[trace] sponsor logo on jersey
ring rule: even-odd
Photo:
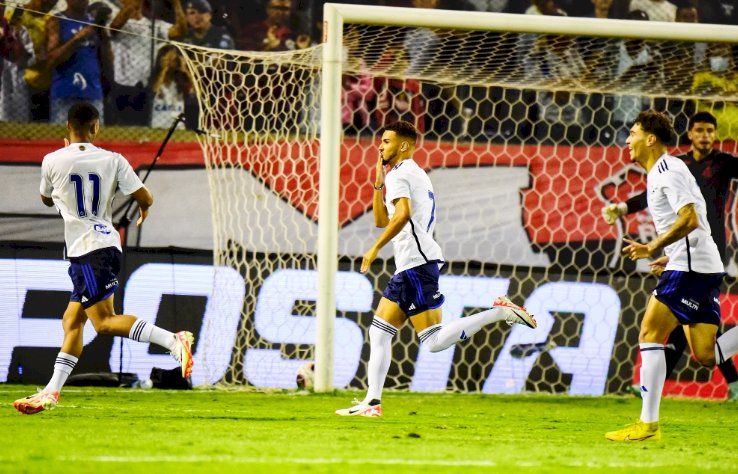
[[[93,228],[94,231],[107,235],[111,233],[111,230],[106,225],[102,224],[95,224]]]
[[[105,285],[105,289],[107,290],[113,287],[114,286],[118,285],[118,281],[119,280],[115,279]]]
[[[77,87],[81,90],[86,90],[88,85],[86,78],[81,73],[77,72],[75,72],[73,76],[73,85]]]

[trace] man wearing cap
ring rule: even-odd
[[[212,25],[212,8],[210,4],[207,0],[188,0],[185,5],[185,10],[188,26],[188,30],[183,42],[199,46],[221,49],[234,49],[234,41],[224,27]]]

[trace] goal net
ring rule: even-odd
[[[375,137],[385,123],[399,119],[412,121],[423,135],[413,158],[430,173],[438,202],[436,236],[447,262],[441,277],[444,323],[488,307],[497,295],[506,294],[535,314],[540,326],[536,331],[502,325],[486,328],[467,341],[435,355],[422,348],[408,323],[393,340],[393,362],[386,385],[387,389],[499,393],[542,392],[597,395],[622,392],[639,378],[637,342],[641,316],[656,281],[645,264],[626,262],[619,256],[623,235],[645,241],[656,235],[648,212],[637,213],[610,227],[600,216],[603,205],[627,199],[645,188],[643,171],[630,163],[623,145],[630,124],[642,109],[666,110],[673,118],[680,139],[670,147],[675,154],[687,151],[687,120],[695,111],[710,110],[718,119],[723,151],[735,151],[736,71],[710,67],[711,58],[733,53],[729,38],[738,38],[736,28],[602,20],[339,6],[326,19],[328,44],[297,52],[265,53],[207,50],[181,45],[200,103],[201,138],[210,182],[216,264],[234,268],[244,280],[245,298],[241,313],[212,320],[209,324],[222,324],[207,345],[234,344],[229,361],[205,362],[208,382],[293,389],[298,367],[318,358],[318,372],[336,388],[365,388],[369,347],[367,335],[380,294],[396,268],[388,245],[366,275],[358,273],[362,256],[379,235],[372,218],[372,183],[378,144]],[[685,353],[667,384],[667,393],[721,398],[728,390],[719,371],[702,368]],[[723,288],[723,321],[727,326],[738,322],[735,285],[731,281]],[[728,265],[735,259],[733,212],[728,225]],[[343,15],[341,48],[332,43],[336,19]],[[232,292],[232,285],[216,286],[215,291]]]

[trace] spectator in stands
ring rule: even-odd
[[[560,8],[556,1],[552,0],[532,0],[529,8],[525,12],[525,14],[548,15],[567,16],[566,12]]]
[[[47,61],[53,72],[50,93],[50,120],[55,123],[66,123],[68,109],[77,102],[91,102],[97,110],[103,110],[103,86],[104,76],[112,75],[112,52],[107,30],[93,25],[95,19],[87,12],[88,0],[67,0],[67,8],[56,16],[49,19],[47,25]]]
[[[193,45],[219,49],[235,49],[234,41],[228,32],[224,27],[218,26],[212,24],[212,8],[208,0],[190,0],[186,3],[185,10],[186,18],[188,26],[187,32],[182,41]]]
[[[629,8],[631,12],[640,10],[646,13],[651,21],[672,22],[676,21],[677,6],[666,0],[631,0]]]
[[[545,35],[538,38],[533,56],[538,61],[539,73],[549,88],[537,93],[538,122],[535,127],[536,139],[546,141],[575,143],[583,139],[582,133],[589,117],[584,108],[585,101],[582,95],[571,92],[573,86],[580,86],[586,72],[586,66],[577,46],[575,38],[566,36]]]
[[[466,88],[427,82],[422,83],[419,93],[422,97],[415,99],[414,82],[405,81],[405,90],[395,95],[395,107],[408,107],[408,111],[424,102],[425,113],[421,119],[424,123],[415,125],[428,136],[442,137],[446,134],[456,135],[461,131],[462,123],[461,115],[464,110],[459,94],[465,93]],[[453,41],[454,32],[441,32],[428,28],[410,28],[403,37],[402,46],[407,63],[405,75],[416,76],[433,67],[437,68],[441,63],[448,64],[455,60],[456,54],[460,49],[457,42]],[[435,9],[440,8],[440,0],[411,0],[412,8]],[[403,120],[412,121],[407,117],[398,117],[394,120]],[[400,85],[395,81],[389,80],[387,84]],[[446,35],[447,39],[442,41],[441,34]],[[467,109],[468,114],[474,113],[472,109]]]
[[[21,26],[26,29],[33,45],[35,60],[33,64],[29,64],[24,71],[24,78],[29,88],[30,97],[31,119],[36,122],[49,120],[49,89],[51,82],[51,70],[47,62],[46,47],[46,22],[52,16],[48,13],[56,6],[58,0],[30,0],[21,8],[16,9],[14,14],[10,14],[14,26]]]
[[[593,9],[590,16],[594,18],[598,18],[603,19],[612,18],[610,12],[613,4],[613,0],[592,0]]]
[[[293,5],[293,0],[269,0],[265,7],[266,15],[264,20],[250,25],[242,29],[242,33],[238,38],[239,49],[251,51],[284,51],[307,48],[311,45],[311,37],[306,34],[298,34],[292,23]]]
[[[738,6],[734,0],[699,0],[696,5],[701,23],[738,25]]]
[[[675,42],[669,45],[669,54],[664,56],[665,67],[668,72],[668,83],[666,86],[667,91],[673,94],[684,94],[689,92],[695,72],[705,62],[706,48],[706,43]],[[698,13],[696,8],[692,7],[679,7],[677,10],[676,21],[683,23],[698,23]]]
[[[341,115],[344,131],[351,134],[372,133],[371,118],[369,107],[375,96],[372,77],[368,73],[366,64],[358,53],[360,35],[354,31],[348,31],[344,36],[344,46],[346,54],[344,70],[358,71],[354,74],[345,74],[342,78],[342,98]]]
[[[613,52],[617,49],[615,40],[611,38],[587,38],[582,46],[584,60],[587,65],[586,69],[588,78],[596,82],[598,82],[606,78],[612,60]],[[586,15],[591,18],[602,19],[612,18],[613,0],[592,0],[592,9],[590,15]]]
[[[27,122],[30,118],[30,102],[28,86],[24,79],[24,71],[27,66],[33,64],[35,57],[32,42],[26,29],[22,26],[12,26],[4,16],[4,5],[0,5],[0,121]]]
[[[662,57],[658,49],[651,43],[641,40],[631,39],[618,42],[617,57],[615,63],[613,85],[620,89],[625,89],[633,93],[613,97],[613,104],[609,107],[612,112],[612,124],[615,128],[615,138],[618,144],[624,144],[628,136],[630,127],[641,111],[651,107],[651,102],[649,98],[639,93],[650,91],[658,91],[664,82],[664,65]],[[629,12],[627,19],[632,20],[648,21],[649,17],[645,12],[638,10]]]
[[[738,140],[738,105],[728,97],[734,97],[738,90],[738,75],[736,71],[733,53],[731,45],[726,43],[716,43],[708,46],[708,62],[707,69],[700,71],[695,74],[692,86],[692,92],[700,96],[709,97],[697,102],[697,111],[707,111],[716,117],[718,125],[717,135],[720,140]]]
[[[509,12],[508,9],[511,5],[509,0],[466,0],[467,6],[471,10],[484,12],[507,13]]]
[[[518,56],[523,68],[524,73],[528,75],[540,73],[539,65],[536,57],[537,53],[535,47],[539,35],[535,34],[525,33],[519,35],[518,42]],[[530,6],[525,12],[525,14],[532,15],[540,15],[567,16],[565,12],[559,8],[555,1],[551,0],[532,0]]]
[[[405,79],[379,76],[374,78],[373,87],[377,96],[374,117],[377,128],[381,128],[388,123],[403,120],[413,123],[421,131],[425,129],[424,113],[425,103],[422,93],[422,86],[420,82],[414,79]],[[406,54],[402,48],[388,50],[380,62],[386,64],[388,69],[395,66],[399,62],[407,61],[402,57]]]
[[[112,45],[114,60],[114,81],[109,97],[108,124],[148,126],[150,119],[147,114],[148,81],[151,74],[151,52],[164,44],[157,40],[169,39],[177,40],[183,37],[187,30],[187,21],[180,0],[172,0],[176,18],[175,25],[159,20],[152,22],[150,14],[144,14],[144,0],[122,0],[122,7],[110,24]]]
[[[164,45],[158,51],[154,70],[151,75],[149,85],[152,95],[150,102],[151,112],[150,126],[156,128],[169,128],[174,117],[184,112],[186,100],[191,92],[191,81],[184,61],[177,47],[173,45]],[[184,123],[180,123],[180,127],[184,127]]]

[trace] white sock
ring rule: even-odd
[[[641,364],[640,377],[642,400],[642,410],[640,418],[643,422],[649,423],[658,421],[660,404],[666,375],[666,362],[664,350],[664,345],[659,343],[640,343]]]
[[[140,342],[148,342],[153,343],[172,351],[176,348],[176,338],[173,333],[160,328],[141,319],[137,319],[131,328],[128,337],[133,340]]]
[[[68,377],[71,373],[78,361],[78,358],[67,353],[59,352],[55,361],[53,374],[51,379],[43,390],[47,392],[60,392]]]
[[[479,331],[484,326],[496,322],[503,321],[506,316],[504,308],[492,308],[469,316],[463,317],[443,326],[439,324],[430,327],[418,334],[420,341],[432,352],[438,352],[446,349],[452,345],[469,338]]]
[[[717,340],[715,348],[715,353],[716,363],[720,364],[731,358],[738,353],[738,326],[737,326],[722,334]]]
[[[366,397],[363,401],[367,403],[373,400],[381,400],[382,392],[386,377],[388,372],[392,357],[391,349],[392,339],[396,333],[397,329],[379,317],[375,316],[369,330],[370,348],[370,356],[367,369],[368,373],[368,388]]]

